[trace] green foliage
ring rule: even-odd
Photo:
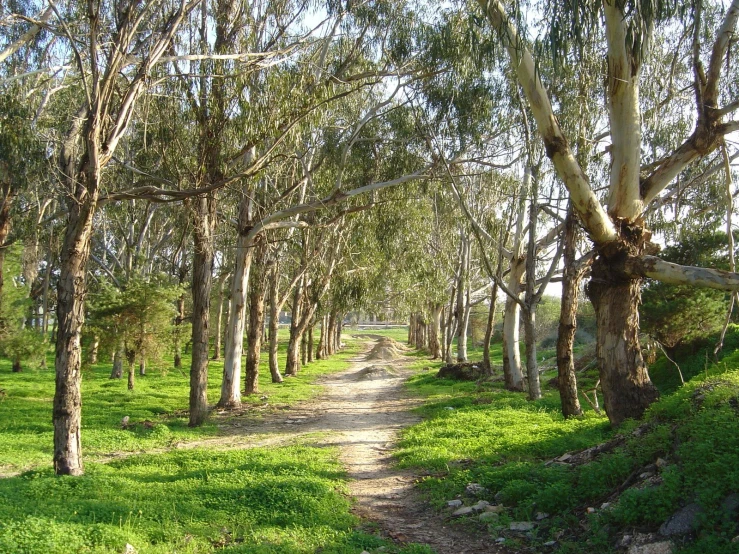
[[[43,359],[45,349],[43,336],[25,326],[26,317],[29,312],[30,304],[29,293],[30,287],[24,280],[22,276],[22,246],[15,244],[4,251],[2,299],[0,297],[0,354],[13,360],[19,370],[22,362],[30,361],[35,366]]]
[[[124,344],[126,351],[156,359],[172,336],[172,329],[176,313],[174,302],[183,292],[181,287],[168,285],[164,279],[146,279],[133,277],[121,290],[105,283],[89,300],[90,324],[93,333],[99,333],[102,343],[110,351],[114,351],[119,344]]]
[[[681,344],[705,338],[720,328],[726,316],[727,304],[727,295],[721,291],[690,286],[678,286],[655,282],[650,282],[643,292],[640,319],[642,329],[654,337],[667,348],[673,348]],[[685,232],[680,242],[663,250],[661,257],[666,260],[677,264],[727,269],[725,254],[727,243],[727,236],[722,232],[689,234]]]

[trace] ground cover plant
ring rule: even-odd
[[[529,538],[535,549],[554,539],[559,552],[616,552],[617,539],[627,532],[655,530],[680,508],[695,501],[701,508],[694,534],[683,540],[678,539],[679,552],[694,554],[739,552],[739,545],[731,540],[739,533],[739,520],[730,505],[739,485],[739,467],[736,462],[739,451],[739,354],[730,347],[720,363],[708,363],[684,387],[670,390],[672,374],[655,372],[655,383],[671,391],[649,409],[643,422],[629,421],[614,432],[605,418],[588,409],[583,417],[564,421],[559,412],[557,391],[548,390],[540,401],[531,402],[504,390],[499,383],[462,382],[437,379],[432,371],[410,378],[408,389],[428,399],[421,409],[425,421],[405,431],[396,454],[400,464],[428,473],[420,486],[439,509],[445,511],[445,502],[465,493],[466,485],[476,482],[484,488],[481,498],[507,506],[496,525],[487,527],[494,534],[508,528],[510,521],[534,521],[537,513],[548,514]],[[626,437],[616,446],[588,463],[573,465],[551,462],[559,456],[607,442],[617,436]],[[727,345],[739,339],[736,328],[731,328]],[[637,476],[650,475],[645,483]],[[704,360],[703,351],[694,355]]]
[[[125,380],[110,379],[110,364],[102,361],[85,369],[83,379],[83,402],[85,458],[95,460],[116,453],[128,453],[168,447],[176,443],[217,435],[219,431],[213,419],[201,428],[189,428],[186,413],[189,382],[186,373],[171,368],[171,359],[148,368],[146,376],[137,376],[136,390],[127,391]],[[0,473],[10,473],[50,464],[52,449],[51,407],[54,390],[54,373],[40,368],[13,374],[8,360],[0,360],[0,382],[5,394],[0,403]],[[346,348],[329,359],[317,360],[292,377],[279,384],[271,383],[266,359],[262,361],[260,369],[260,394],[243,397],[245,409],[260,407],[260,411],[277,409],[311,397],[321,389],[314,383],[318,376],[347,368],[347,359],[355,356],[361,346],[350,340]],[[209,386],[209,403],[215,405],[220,390],[222,362],[212,362]],[[279,352],[280,364],[285,362],[284,346]],[[127,429],[121,428],[124,416],[129,418]]]
[[[50,554],[124,552],[128,543],[141,554],[150,553],[306,553],[321,552],[341,554],[385,546],[387,552],[424,553],[427,549],[411,546],[402,550],[375,536],[354,530],[359,520],[349,513],[350,502],[346,495],[344,475],[335,450],[298,446],[220,452],[197,450],[135,456],[107,464],[89,464],[85,476],[76,479],[55,477],[50,469],[29,472],[21,476],[0,480],[0,551],[9,554]]]

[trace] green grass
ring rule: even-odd
[[[7,554],[48,554],[122,552],[129,543],[140,553],[306,553],[320,552],[348,554],[385,545],[387,553],[401,551],[380,538],[355,530],[358,520],[349,513],[350,502],[346,495],[344,475],[335,450],[294,446],[281,448],[218,452],[199,450],[136,456],[108,464],[89,464],[85,476],[56,478],[49,469],[0,480],[0,552]],[[411,546],[402,552],[419,554],[430,551]]]
[[[83,373],[82,396],[82,441],[85,460],[96,460],[115,452],[139,452],[218,434],[218,428],[211,422],[198,429],[187,428],[187,414],[189,387],[189,358],[184,358],[182,372],[172,368],[171,361],[149,367],[146,376],[136,376],[135,391],[128,391],[125,377],[119,380],[109,380],[110,364],[102,363],[86,368]],[[0,360],[0,387],[7,393],[0,403],[0,473],[14,472],[51,464],[53,431],[51,423],[51,413],[54,388],[54,370],[26,370],[21,373],[12,373],[8,360]],[[242,397],[245,404],[264,404],[262,397],[266,395],[268,404],[273,407],[289,405],[312,397],[321,389],[315,382],[318,376],[347,368],[348,360],[361,349],[358,343],[351,341],[344,350],[327,360],[316,361],[303,368],[296,377],[287,379],[281,384],[271,384],[267,363],[267,354],[263,353],[259,380],[260,394]],[[219,399],[223,362],[210,362],[208,396],[210,405]],[[150,421],[155,424],[151,429],[135,424],[128,430],[121,429],[121,421],[127,415],[132,422]],[[280,364],[284,368],[285,348],[280,350]],[[49,359],[49,367],[53,367],[53,360]]]
[[[125,380],[109,380],[110,365],[101,363],[86,369],[83,376],[83,445],[86,473],[80,477],[56,477],[51,469],[51,407],[54,384],[52,370],[30,370],[13,374],[7,361],[0,361],[0,386],[7,392],[0,404],[0,468],[6,472],[35,468],[18,476],[0,479],[0,551],[4,554],[121,553],[129,543],[140,553],[314,553],[350,554],[381,548],[389,554],[433,554],[429,548],[417,545],[399,547],[359,527],[359,520],[351,514],[344,472],[338,460],[338,450],[296,444],[285,447],[225,451],[193,449],[134,455],[107,464],[94,461],[114,452],[140,452],[219,434],[213,422],[196,430],[187,427],[188,378],[178,370],[150,366],[145,377],[136,376],[136,391],[127,391]],[[321,388],[315,383],[317,376],[345,369],[361,347],[360,341],[350,341],[341,353],[303,368],[298,376],[278,385],[271,384],[265,358],[260,371],[260,394],[244,398],[245,403],[259,404],[261,414],[265,395],[270,406],[281,407],[313,397]],[[216,403],[219,393],[222,363],[210,363],[209,402]],[[154,421],[150,430],[139,424],[128,430],[121,429],[120,421],[127,414],[131,422]]]
[[[509,509],[500,522],[532,518],[539,510],[553,515],[540,526],[534,545],[559,537],[561,553],[612,552],[618,530],[655,529],[686,502],[698,501],[705,511],[694,542],[682,548],[683,554],[714,553],[739,553],[739,544],[730,542],[739,532],[738,521],[732,521],[718,508],[729,493],[739,491],[739,350],[739,332],[733,328],[720,364],[706,364],[702,350],[679,362],[683,368],[700,367],[693,380],[651,407],[644,419],[650,424],[647,433],[637,437],[629,434],[638,422],[627,422],[619,431],[628,435],[624,445],[590,463],[574,468],[544,463],[561,454],[602,443],[615,434],[605,418],[587,410],[584,417],[566,421],[561,417],[558,393],[545,387],[543,400],[528,402],[523,394],[506,392],[500,382],[483,384],[435,379],[435,371],[441,364],[425,362],[432,369],[415,376],[408,383],[408,390],[427,399],[420,411],[425,421],[404,431],[396,455],[401,465],[426,474],[420,486],[431,502],[441,510],[445,501],[464,494],[467,483],[478,482],[488,490],[483,497],[493,503],[495,494]],[[659,456],[668,461],[659,486],[625,492],[612,509],[585,517],[585,507],[598,507],[636,470],[654,462]],[[670,369],[659,365],[653,375],[661,390],[670,390]],[[582,518],[589,519],[589,532],[570,533]],[[493,363],[500,363],[500,345],[492,348]],[[593,375],[580,379],[581,388],[593,382]],[[480,359],[480,351],[471,351],[470,360]],[[542,376],[543,384],[553,372]]]

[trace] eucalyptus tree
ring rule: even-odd
[[[725,135],[739,128],[737,121],[722,121],[739,106],[728,94],[733,74],[723,64],[739,13],[739,2],[733,1],[726,10],[697,1],[691,7],[667,2],[644,3],[608,1],[551,6],[558,34],[552,44],[560,62],[565,64],[567,43],[585,34],[598,35],[608,60],[606,86],[611,161],[607,207],[601,202],[585,172],[578,162],[560,126],[530,49],[519,30],[524,25],[509,16],[504,5],[496,0],[479,0],[479,4],[504,47],[532,112],[547,153],[568,191],[574,208],[597,251],[587,292],[594,306],[598,325],[597,350],[606,410],[613,425],[629,417],[637,417],[659,396],[647,373],[638,338],[638,309],[642,279],[647,278],[731,290],[739,288],[739,276],[667,263],[654,256],[643,216],[650,203],[669,192],[670,183],[689,165],[710,154],[721,145]],[[692,87],[695,99],[692,130],[678,144],[642,155],[642,108],[639,94],[643,64],[656,45],[650,40],[653,29],[668,32],[675,28],[689,30],[693,41],[683,47],[692,60],[693,75],[674,76]],[[705,13],[724,12],[717,23],[709,25]],[[712,37],[709,44],[704,43],[704,37]]]
[[[67,210],[67,221],[61,255],[57,313],[58,325],[56,351],[56,386],[53,415],[54,427],[54,467],[58,474],[80,475],[83,471],[81,456],[81,370],[80,336],[83,323],[86,269],[89,254],[93,218],[100,198],[102,173],[112,158],[131,120],[137,100],[145,92],[150,71],[169,47],[172,39],[186,15],[198,2],[136,4],[132,2],[112,6],[91,0],[79,11],[72,5],[59,5],[54,9],[56,20],[47,27],[58,37],[66,41],[63,48],[74,61],[80,91],[84,99],[68,122],[69,127],[59,140],[57,171]]]

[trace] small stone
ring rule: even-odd
[[[487,512],[491,512],[499,514],[505,511],[505,507],[502,505],[487,505],[489,506],[485,506],[484,510]]]
[[[618,546],[623,547],[629,546],[631,544],[632,540],[633,539],[631,535],[624,535],[621,539],[618,544]]]
[[[662,458],[660,456],[655,462],[656,467],[661,469],[667,466],[668,464],[668,462]]]
[[[443,409],[447,410],[453,410],[456,408],[449,406],[448,406]]]
[[[535,518],[538,522],[539,521],[549,518],[549,514],[544,512],[537,512]]]
[[[557,543],[557,541],[552,540],[544,543],[543,542],[543,546],[548,547],[555,546]]]
[[[696,503],[691,503],[681,509],[672,515],[667,521],[663,523],[659,530],[660,534],[664,536],[669,536],[684,535],[689,533],[695,529],[698,516],[702,513],[702,509],[700,505]]]
[[[504,496],[502,492],[499,492],[495,494],[494,499],[496,503],[500,504],[502,501]]]
[[[137,551],[134,546],[128,543],[127,543],[123,551],[123,554],[137,554]]]
[[[637,545],[633,545],[628,549],[627,554],[672,554],[673,550],[673,545],[671,541],[663,541],[659,542]]]
[[[738,535],[734,537],[731,542],[734,543],[739,543],[739,535]]]
[[[572,459],[572,455],[568,453],[566,453],[561,456],[555,459],[558,461],[561,462],[567,462],[571,457]]]
[[[478,517],[478,519],[482,522],[488,523],[491,522],[497,522],[499,516],[500,515],[494,512],[482,512]]]
[[[655,476],[654,472],[648,471],[641,473],[639,476],[640,479],[645,480]]]
[[[587,511],[588,514],[592,514],[596,513],[596,509],[593,507],[588,507],[586,511]]]
[[[495,541],[497,544],[501,544],[505,543],[506,539],[504,537],[500,537],[495,540]]]
[[[482,500],[472,506],[473,510],[477,512],[481,512],[485,510],[485,509],[489,504],[489,502]]]
[[[609,502],[604,502],[600,507],[601,510],[605,510],[610,508],[611,507],[611,503]]]
[[[482,493],[487,492],[487,489],[478,483],[469,483],[466,487],[466,493],[473,495],[478,495]]]
[[[511,522],[508,528],[512,531],[516,531],[525,532],[533,530],[536,525],[532,522]]]
[[[370,554],[368,551],[364,550],[359,554]]]
[[[129,416],[124,416],[121,421],[121,426],[123,429],[127,429],[128,428],[129,420],[130,420]]]
[[[463,504],[464,503],[460,500],[457,499],[453,500],[447,501],[447,506],[452,508],[456,508],[462,506]]]
[[[457,517],[462,517],[473,513],[473,508],[471,507],[462,507],[453,512],[452,516]]]

